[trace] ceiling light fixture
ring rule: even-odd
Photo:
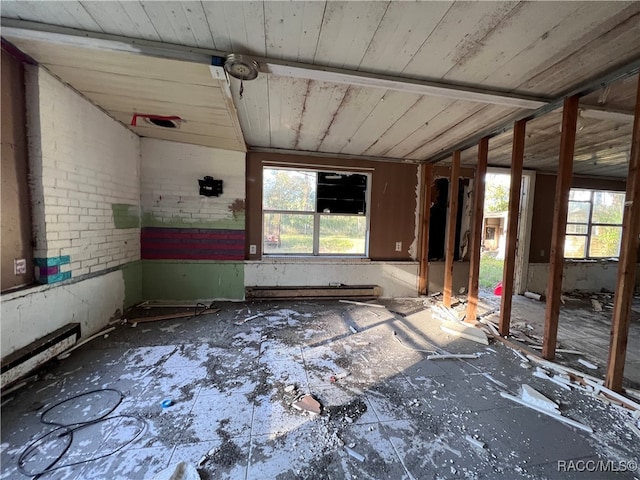
[[[224,65],[224,70],[230,75],[240,80],[240,86],[239,95],[242,99],[244,90],[243,83],[245,81],[253,80],[258,77],[259,69],[259,65],[253,58],[243,55],[234,53],[227,55]]]
[[[225,71],[230,75],[241,80],[248,81],[257,78],[259,70],[258,63],[250,57],[243,55],[234,53],[227,55],[224,65]]]

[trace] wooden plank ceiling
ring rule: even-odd
[[[596,112],[580,109],[577,125],[573,170],[575,174],[600,176],[625,177],[628,173],[628,167],[633,121],[632,113],[635,100],[638,79],[636,75],[614,83],[606,89],[602,89],[582,98],[580,104],[582,108],[595,107],[606,108],[610,111],[626,113],[626,116],[607,118],[606,114],[600,119]],[[551,172],[556,171],[558,164],[562,111],[559,109],[528,122],[526,127],[525,154],[524,165],[526,169]],[[512,132],[508,131],[489,140],[489,165],[499,167],[511,167]],[[462,162],[467,166],[476,164],[477,148],[471,148],[462,152]]]
[[[52,73],[82,93],[86,97],[140,136],[155,138],[232,150],[247,151],[232,100],[219,81],[214,79],[208,66],[204,65],[137,55],[132,53],[114,52],[69,46],[54,45],[40,41],[19,39],[14,41],[16,46],[26,52]],[[131,125],[134,113],[167,116],[178,116],[184,120],[177,128],[162,128],[139,118],[136,126]]]
[[[278,2],[197,2],[111,1],[21,2],[2,0],[2,16],[162,42],[347,69],[551,98],[640,57],[640,2]],[[429,159],[482,129],[498,125],[522,111],[515,108],[309,80],[262,74],[255,80],[244,83],[244,93],[240,99],[238,82],[232,79],[231,88],[245,140],[249,146],[418,160]],[[199,108],[213,107],[209,101],[202,100]],[[62,79],[70,72],[58,70]]]

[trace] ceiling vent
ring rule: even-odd
[[[168,116],[149,114],[145,114],[135,113],[132,118],[131,122],[131,126],[137,126],[138,117],[139,118],[143,119],[147,124],[163,128],[178,129],[184,120],[178,116]]]

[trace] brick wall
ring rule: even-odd
[[[244,229],[245,167],[245,153],[147,138],[142,138],[141,142],[142,162],[141,180],[143,219],[144,226],[163,226]],[[217,197],[206,197],[199,194],[198,179],[209,176],[223,181],[223,193]]]
[[[143,295],[145,299],[186,300],[224,298],[236,299],[244,297],[243,268],[245,240],[245,153],[153,139],[143,138],[141,142],[141,193],[142,215],[141,252],[143,262]],[[223,181],[223,193],[216,197],[200,196],[198,180],[206,176]]]
[[[34,226],[36,275],[40,283],[51,283],[119,266],[139,259],[140,245],[139,213],[140,141],[138,137],[40,67],[29,67],[26,72],[28,129]]]

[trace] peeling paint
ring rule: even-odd
[[[228,218],[211,221],[196,219],[189,217],[174,216],[163,218],[155,215],[149,212],[144,212],[142,216],[141,227],[172,227],[179,228],[184,227],[210,229],[226,229],[243,230],[245,227],[245,217],[244,212],[238,213],[235,217],[230,214]]]
[[[416,169],[416,175],[417,179],[416,183],[415,194],[416,201],[415,206],[414,216],[415,220],[414,229],[414,238],[412,242],[409,247],[408,252],[412,259],[417,260],[418,251],[419,225],[420,215],[420,193],[422,188],[421,175],[421,168],[426,168],[424,166]]]

